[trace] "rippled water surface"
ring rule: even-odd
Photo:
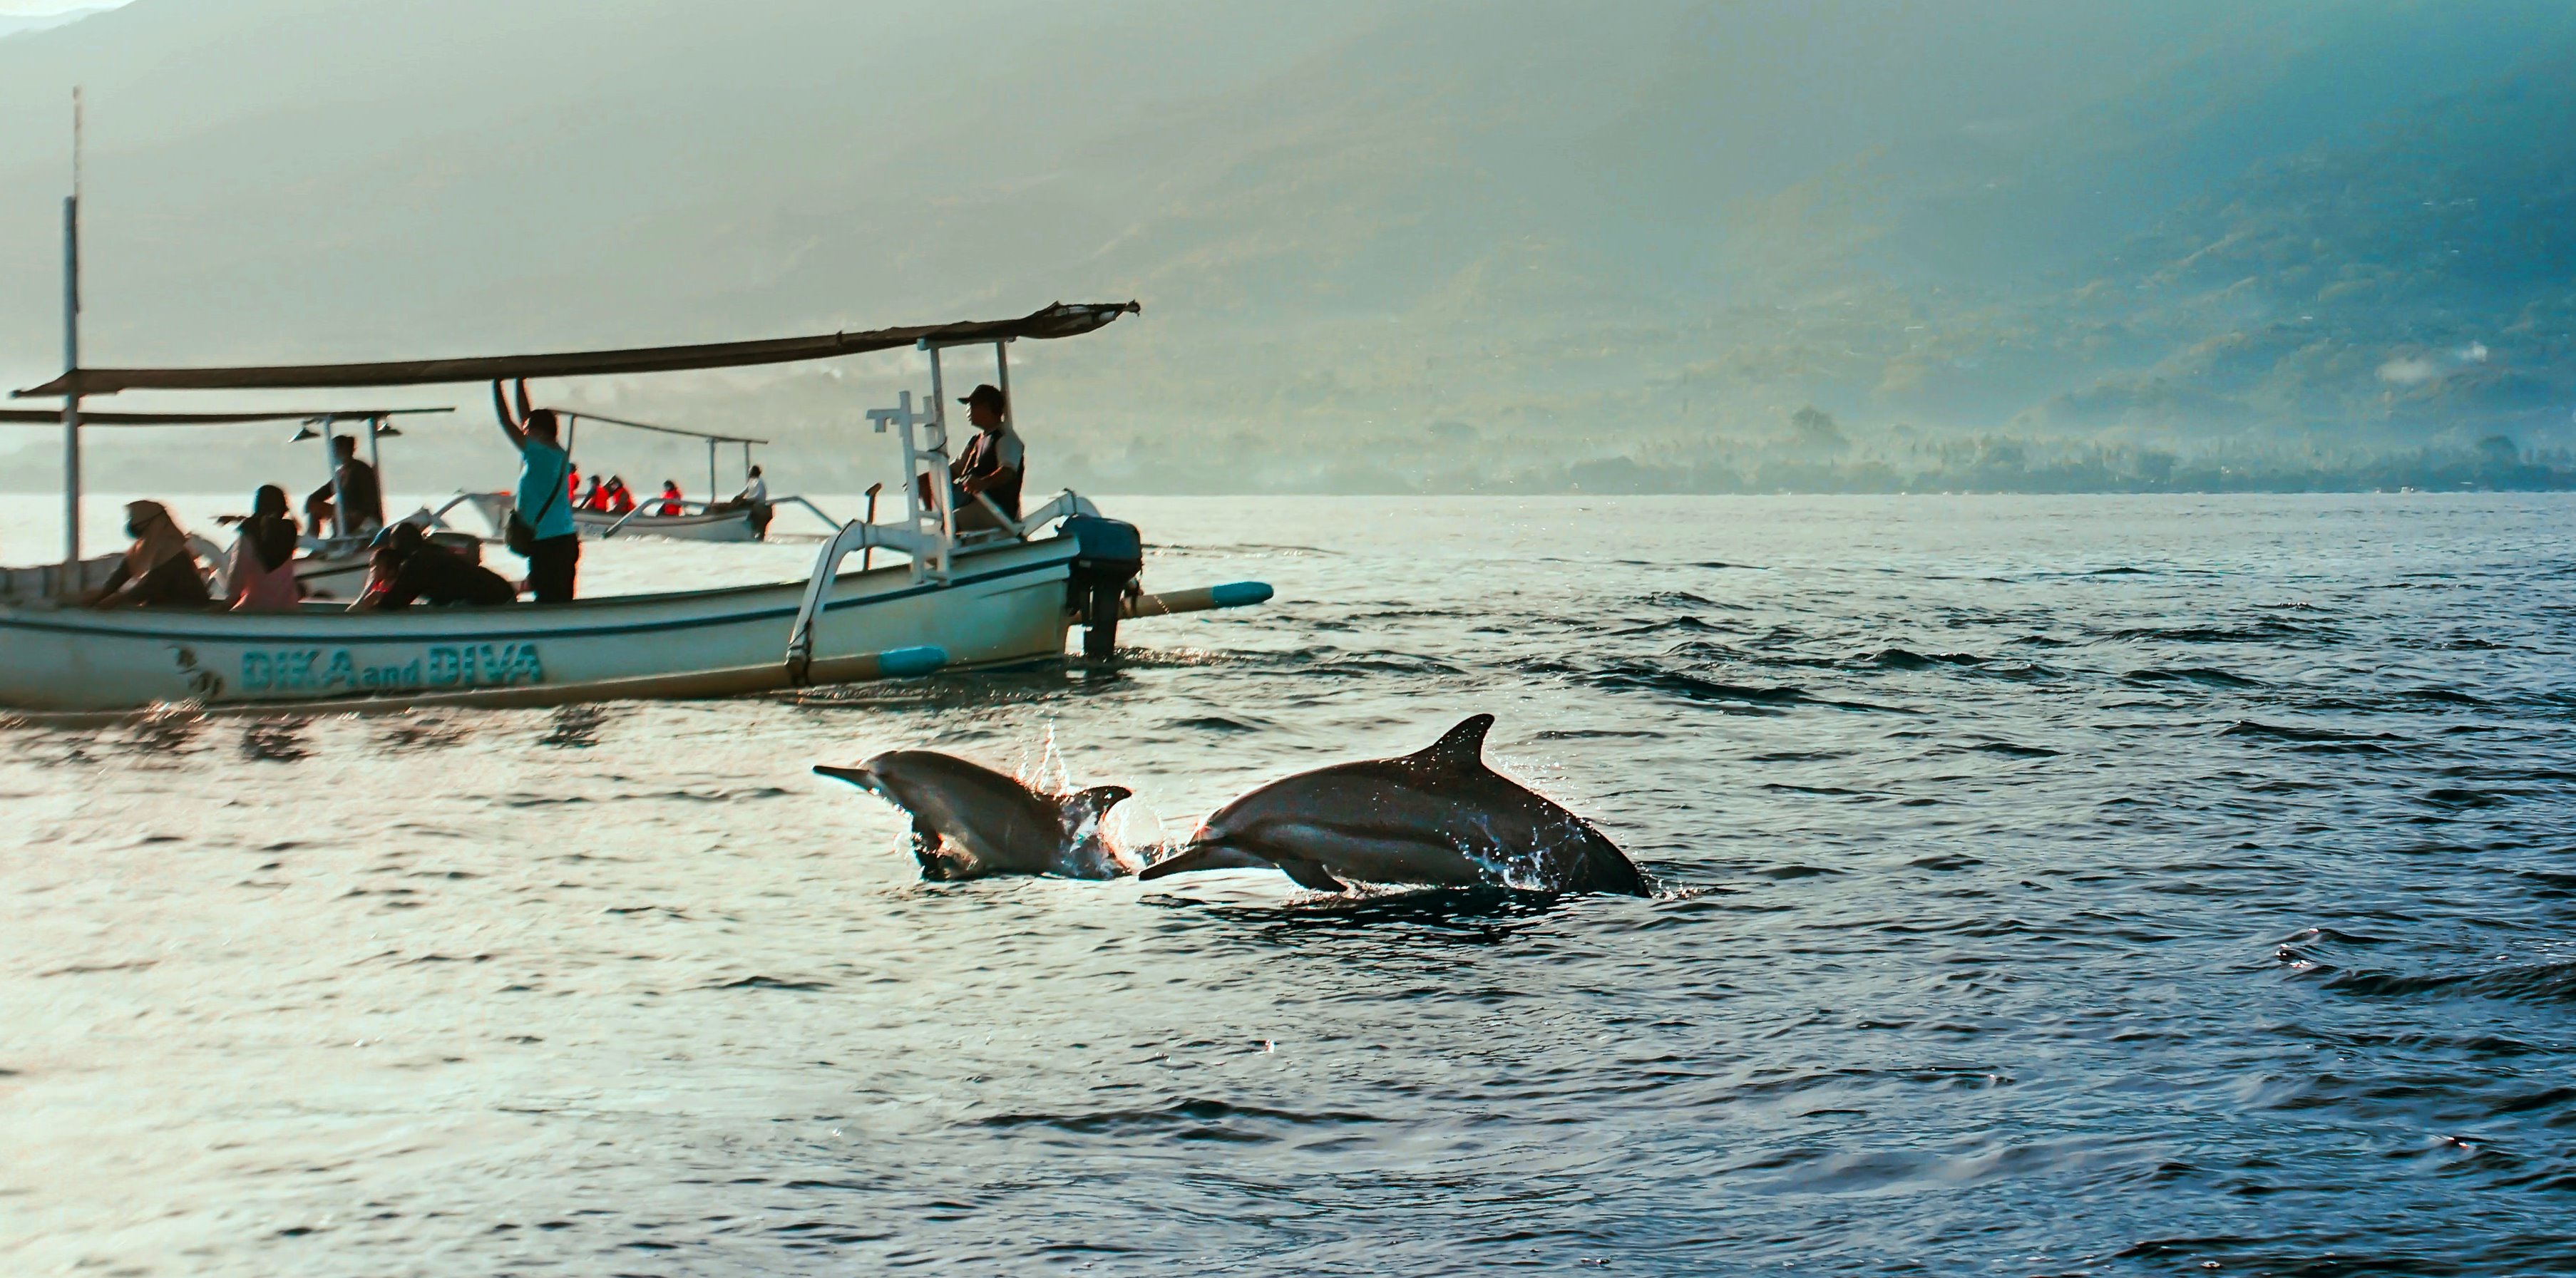
[[[0,1270],[182,1274],[858,1273],[923,1262],[945,1271],[1449,1273],[1503,1266],[1632,1272],[2505,1273],[2564,1271],[2576,1249],[2576,501],[2458,497],[1124,501],[1155,543],[1149,587],[1260,577],[1281,590],[1265,609],[1132,624],[1123,674],[949,677],[793,699],[5,730],[0,805]],[[1135,788],[1117,823],[1139,842],[1291,769],[1415,749],[1474,710],[1498,713],[1492,757],[1596,821],[1663,884],[1657,899],[1314,895],[1250,871],[1157,882],[919,882],[892,810],[807,768],[912,744],[1033,768],[1051,739],[1073,781]],[[592,552],[595,584],[800,574],[810,549],[637,545]]]

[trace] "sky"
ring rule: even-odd
[[[2477,0],[2475,23],[2430,0],[1944,0],[1672,0],[1594,6],[1563,0],[1156,0],[1065,7],[1036,0],[738,0],[619,0],[619,24],[565,0],[149,0],[0,45],[0,386],[30,386],[60,371],[59,242],[71,86],[86,102],[83,353],[95,365],[291,363],[657,345],[1020,315],[1053,301],[1142,301],[1144,314],[1080,342],[1022,344],[1012,371],[1048,460],[1105,483],[1434,486],[1602,464],[1563,483],[1757,483],[1800,466],[1903,487],[1930,467],[2043,470],[2071,451],[2117,469],[2193,451],[2295,463],[2361,451],[2576,445],[2576,171],[2546,161],[2576,146],[2576,7],[2559,0]],[[548,389],[607,412],[779,438],[837,466],[852,418],[919,373],[895,359]]]

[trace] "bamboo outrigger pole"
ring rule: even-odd
[[[79,202],[81,185],[82,113],[80,89],[75,86],[72,96],[72,188],[64,203],[64,329],[66,378],[73,379],[80,366],[79,339]],[[81,474],[80,441],[80,396],[76,380],[66,390],[63,407],[65,492],[63,593],[66,598],[78,596],[82,587],[80,568]]]

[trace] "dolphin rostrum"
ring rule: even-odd
[[[1183,852],[1143,869],[1140,880],[1217,867],[1226,853],[1247,854],[1274,865],[1302,886],[1321,891],[1345,891],[1347,881],[1445,886],[1497,886],[1554,891],[1647,895],[1645,879],[1624,854],[1584,819],[1487,767],[1481,750],[1494,716],[1480,713],[1461,722],[1430,747],[1403,757],[1335,765],[1301,773],[1253,790],[1210,815]]]
[[[818,765],[812,771],[855,784],[907,812],[911,816],[915,855],[927,880],[953,881],[1008,874],[1051,874],[1094,879],[1116,878],[1128,873],[1100,835],[1101,816],[1132,793],[1120,786],[1099,786],[1064,795],[1041,794],[1012,777],[967,760],[932,751],[900,750],[875,755],[854,768]]]

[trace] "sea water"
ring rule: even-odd
[[[1119,671],[960,676],[733,701],[303,718],[146,717],[112,727],[0,731],[0,1269],[13,1274],[976,1273],[1447,1273],[1503,1267],[1642,1273],[2528,1273],[2565,1267],[2576,1242],[2576,500],[2461,494],[2323,497],[1123,500],[1152,543],[1148,588],[1269,580],[1270,605],[1129,624]],[[1326,762],[1410,752],[1477,711],[1496,713],[1491,760],[1594,820],[1660,884],[1654,899],[1383,892],[1341,900],[1248,870],[1155,882],[920,882],[895,811],[808,768],[906,745],[1137,791],[1113,823],[1142,847],[1264,780]],[[595,591],[803,576],[814,546],[590,545],[583,580]],[[11,499],[0,546],[13,563],[53,525],[44,499]]]

